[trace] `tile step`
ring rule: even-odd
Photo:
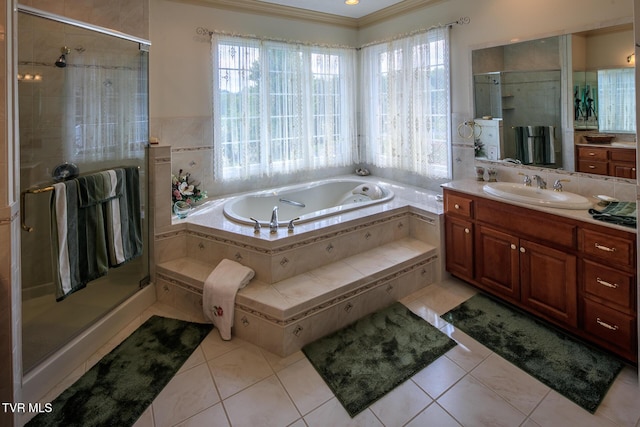
[[[285,320],[312,307],[318,306],[339,296],[356,290],[360,287],[437,255],[438,251],[436,247],[417,239],[406,237],[290,278],[271,284],[254,279],[248,286],[240,290],[236,297],[236,304],[240,307],[248,307],[276,319]],[[189,258],[183,257],[157,265],[157,272],[175,280],[187,284],[194,291],[201,293],[205,280],[216,266]]]

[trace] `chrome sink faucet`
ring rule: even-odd
[[[526,186],[530,187],[532,182],[530,176],[520,172],[519,175],[524,176],[523,183]]]
[[[547,188],[547,184],[541,176],[537,175],[533,175],[533,177],[536,181],[536,183],[539,189],[545,189]]]
[[[278,229],[278,207],[274,206],[272,213],[271,219],[269,224],[270,226],[270,233],[273,234],[277,233]]]

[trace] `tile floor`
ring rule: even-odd
[[[472,296],[476,291],[460,281],[449,279],[441,283],[432,285],[402,300],[413,311],[456,340],[458,345],[357,416],[351,419],[301,352],[283,359],[239,339],[223,342],[214,329],[137,422],[134,427],[269,426],[413,426],[582,426],[640,426],[640,391],[636,368],[626,366],[618,377],[594,416],[525,373],[437,317]],[[187,316],[157,303],[84,364],[66,381],[50,392],[44,401],[50,401],[152,314],[156,314],[192,320]]]

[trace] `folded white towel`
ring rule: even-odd
[[[250,268],[228,259],[223,259],[210,274],[205,281],[203,291],[203,310],[205,317],[211,320],[219,332],[222,340],[231,340],[231,328],[234,322],[234,313],[235,297],[238,290],[246,286],[254,276],[255,272]]]

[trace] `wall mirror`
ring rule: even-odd
[[[475,120],[482,130],[477,141],[481,147],[479,157],[492,161],[512,159],[527,165],[616,176],[615,165],[597,165],[596,169],[580,170],[580,145],[595,148],[605,144],[607,162],[614,148],[629,151],[625,156],[627,162],[635,158],[635,116],[634,40],[632,23],[599,29],[480,49],[472,50],[473,96]],[[635,163],[626,175],[616,175],[626,178],[635,178]],[[602,135],[609,137],[609,141],[595,141]]]

